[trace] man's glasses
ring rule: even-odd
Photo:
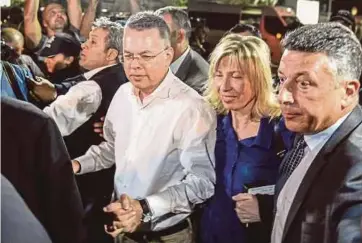
[[[137,59],[137,60],[140,64],[144,64],[151,61],[162,53],[170,47],[167,47],[158,53],[154,55],[145,54],[137,55],[129,53],[124,54],[122,57],[122,61],[125,63],[129,63],[134,60]]]

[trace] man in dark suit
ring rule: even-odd
[[[2,231],[1,240],[2,243],[10,243],[14,242],[31,243],[37,242],[38,243],[52,243],[47,233],[44,228],[38,220],[30,210],[24,201],[16,190],[10,182],[2,175],[1,176],[1,233]]]
[[[272,243],[308,243],[361,242],[360,221],[362,214],[362,110],[358,103],[359,82],[362,66],[362,49],[355,35],[347,28],[338,23],[322,23],[302,27],[288,34],[282,42],[285,51],[282,57],[278,73],[281,82],[279,98],[283,115],[288,129],[297,133],[294,147],[284,158],[280,168],[280,177],[276,186],[276,212],[272,235]]]
[[[2,123],[1,130],[2,141],[1,146],[1,164],[2,174],[12,183],[36,217],[41,222],[48,233],[52,241],[57,243],[82,242],[83,238],[83,229],[82,225],[83,215],[82,205],[78,189],[75,181],[69,156],[60,133],[54,121],[39,109],[28,103],[11,98],[5,97],[1,97],[1,104]]]
[[[206,82],[208,78],[208,74],[209,64],[195,51],[190,48],[189,44],[189,40],[192,30],[190,21],[186,12],[176,7],[169,6],[157,10],[156,14],[163,18],[169,27],[171,34],[171,45],[174,50],[174,56],[170,68],[175,75],[177,77],[201,94],[203,93]]]

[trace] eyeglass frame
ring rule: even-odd
[[[125,59],[130,59],[126,61],[129,63],[130,63],[136,59],[137,59],[138,62],[138,63],[143,64],[147,63],[153,60],[158,56],[165,51],[171,47],[168,47],[170,46],[166,47],[158,53],[154,55],[147,55],[145,60],[144,56],[140,55],[137,54],[137,58],[135,54],[130,54],[129,56],[125,58],[125,55],[122,55],[122,62],[125,63]]]

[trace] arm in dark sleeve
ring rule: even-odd
[[[256,195],[258,202],[259,211],[260,215],[261,222],[260,223],[250,224],[249,227],[248,231],[250,236],[250,242],[269,242],[270,240],[273,221],[274,200],[274,196],[270,195]]]
[[[77,81],[66,81],[68,82],[63,82],[59,84],[55,84],[54,83],[55,87],[57,93],[57,96],[66,94],[70,88],[78,83]]]
[[[339,191],[333,208],[332,209],[332,222],[335,222],[336,226],[336,236],[335,242],[351,243],[358,242],[362,242],[362,160],[353,166],[349,171],[346,177],[346,179],[343,185]]]
[[[42,208],[45,216],[43,224],[47,230],[54,243],[67,243],[71,242],[75,243],[82,242],[83,236],[83,228],[82,224],[83,216],[83,209],[78,189],[75,180],[70,159],[61,135],[54,121],[50,118],[46,118],[37,141],[37,153],[39,169],[39,173],[41,173],[41,194],[44,200]]]

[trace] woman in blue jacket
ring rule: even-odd
[[[205,208],[201,221],[201,238],[204,243],[248,243],[252,242],[265,243],[269,242],[273,211],[273,188],[277,178],[279,165],[283,154],[292,140],[292,134],[287,131],[280,119],[280,111],[272,85],[272,77],[270,67],[270,51],[265,42],[259,38],[234,34],[224,36],[211,55],[209,75],[209,81],[206,93],[208,99],[218,113],[217,139],[215,148],[216,168],[217,177],[214,196]],[[267,186],[262,192],[260,186]],[[260,195],[265,193],[270,195]]]

